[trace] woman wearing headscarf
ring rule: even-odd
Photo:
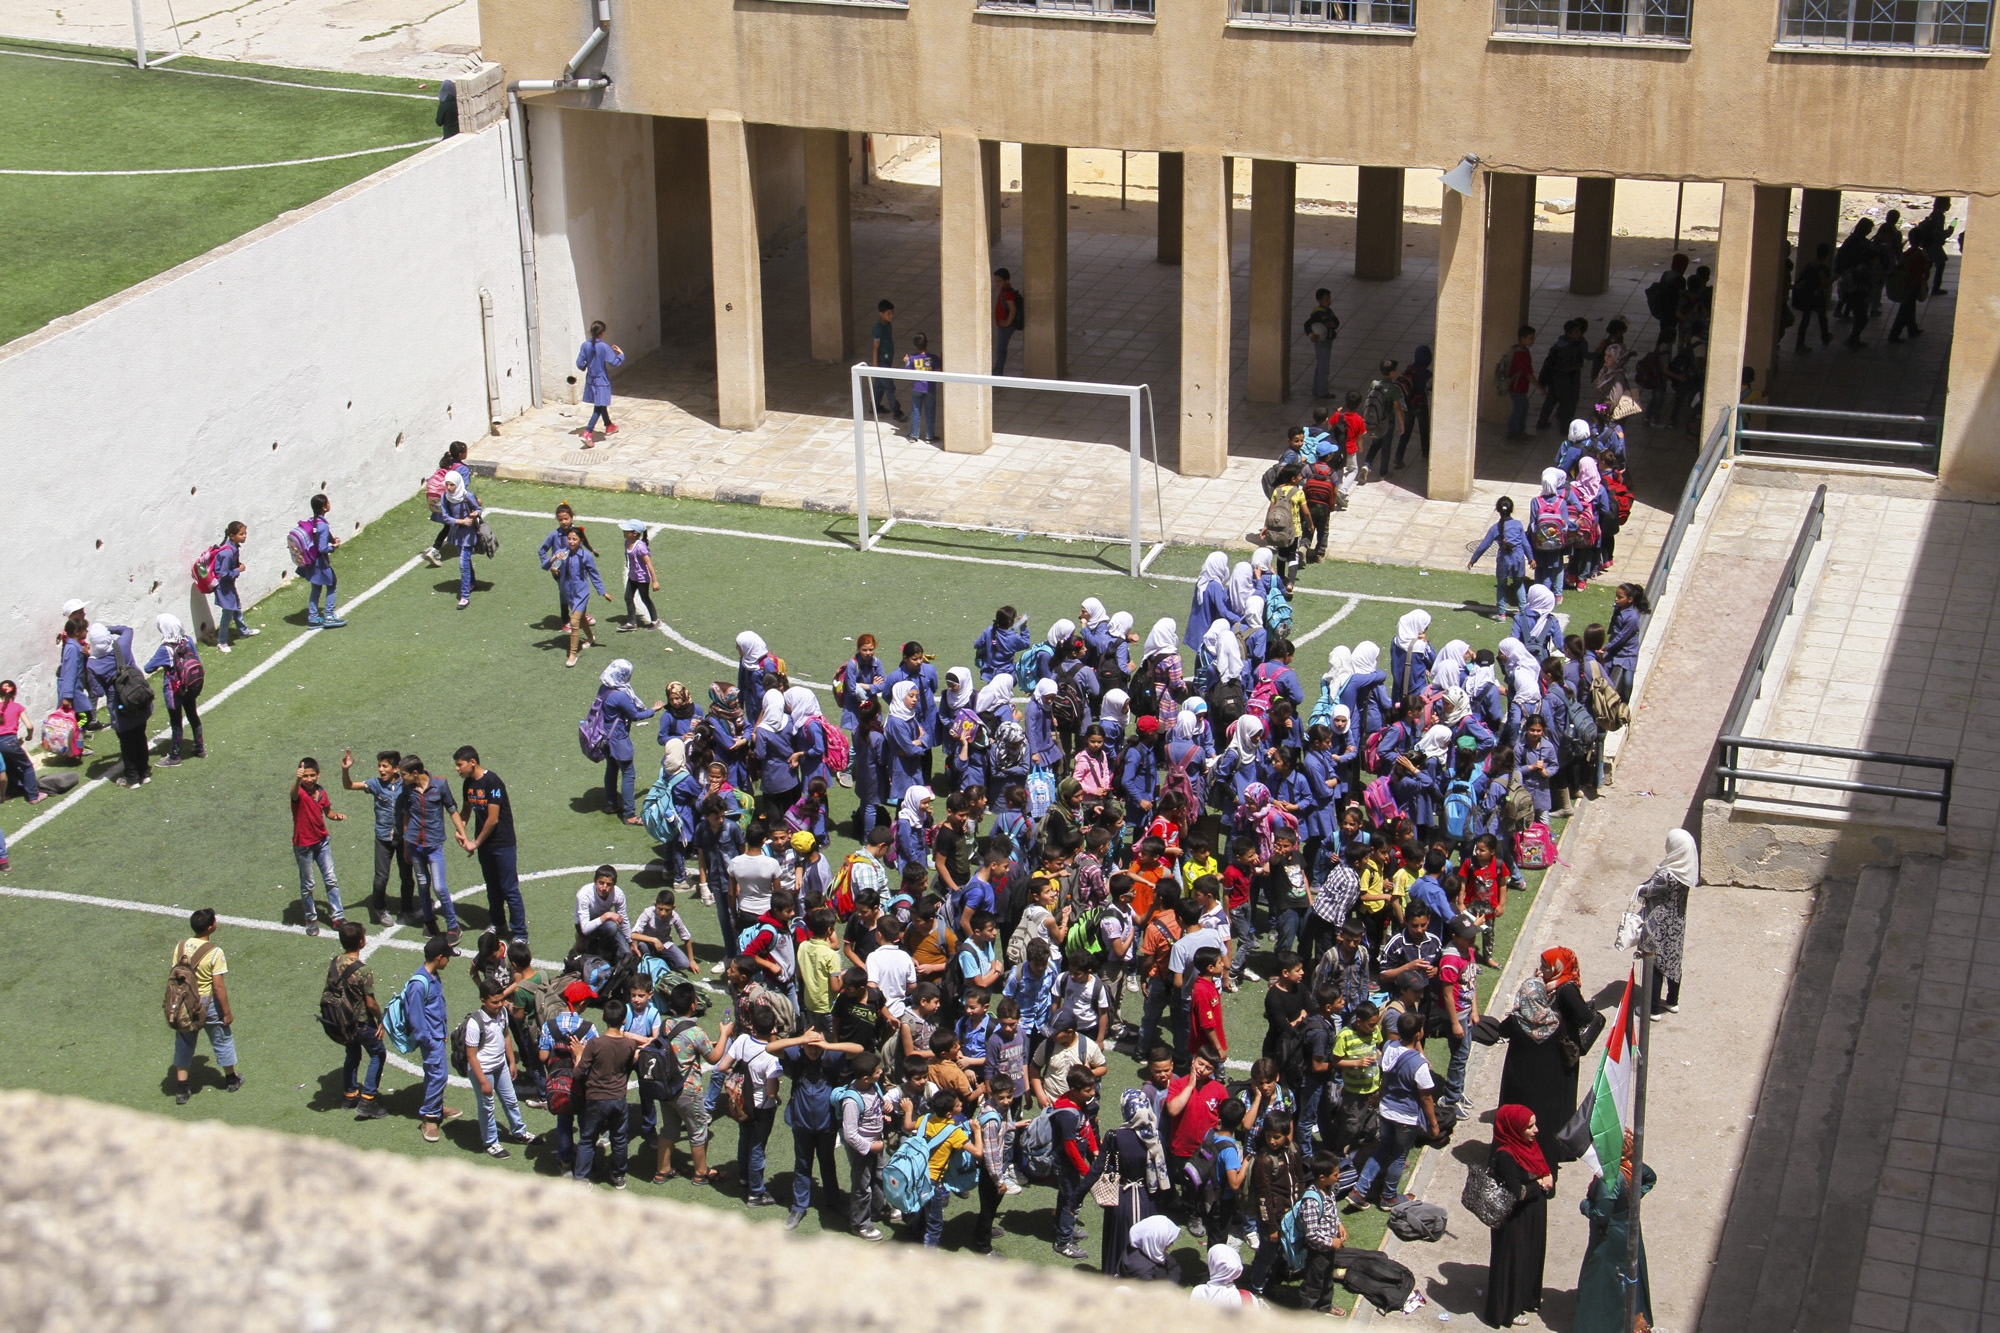
[[[1266,661],[1269,655],[1270,636],[1264,624],[1265,597],[1253,593],[1246,601],[1238,627],[1246,667],[1253,672]]]
[[[1482,761],[1497,748],[1497,737],[1471,705],[1466,690],[1456,687],[1443,689],[1439,699],[1437,715],[1442,722],[1451,727],[1454,747],[1470,737],[1475,755]]]
[[[1102,727],[1108,746],[1122,749],[1129,720],[1129,698],[1123,689],[1110,689],[1105,692],[1100,702],[1098,718],[1098,725]]]
[[[1568,548],[1568,537],[1575,527],[1567,494],[1567,475],[1562,469],[1550,467],[1543,470],[1540,476],[1540,494],[1531,501],[1527,529],[1534,563],[1533,582],[1545,585],[1560,599],[1564,589],[1563,577]]]
[[[1230,567],[1227,555],[1221,551],[1213,551],[1206,558],[1197,576],[1187,624],[1187,639],[1196,644],[1203,642],[1211,624],[1219,620],[1233,626],[1239,615],[1230,605],[1229,592]]]
[[[1238,688],[1230,695],[1239,714],[1244,701],[1239,697],[1247,665],[1244,658],[1241,640],[1229,622],[1218,621],[1211,625],[1200,645],[1200,664],[1205,691],[1212,699],[1223,685],[1233,684]],[[1231,713],[1229,720],[1233,721],[1235,713]]]
[[[939,704],[934,723],[935,743],[940,746],[947,745],[954,718],[962,711],[972,711],[977,695],[977,687],[972,671],[964,667],[953,667],[946,672],[939,688]]]
[[[1172,1185],[1155,1110],[1145,1090],[1133,1087],[1120,1096],[1123,1125],[1106,1136],[1082,1188],[1087,1193],[1100,1177],[1110,1173],[1119,1181],[1118,1202],[1103,1208],[1101,1269],[1106,1277],[1143,1276],[1124,1272],[1127,1257],[1134,1245],[1134,1230],[1158,1212],[1160,1201],[1169,1196]],[[1164,1276],[1164,1253],[1150,1260],[1157,1269],[1155,1276]]]
[[[691,741],[699,729],[702,720],[701,713],[695,708],[690,692],[684,683],[670,680],[666,689],[665,705],[656,724],[659,742],[664,746],[669,740],[676,739]]]
[[[815,693],[804,686],[792,685],[783,692],[783,699],[797,761],[796,771],[798,791],[803,793],[815,777],[824,776],[831,782],[831,775],[825,772],[827,752],[827,723]]]
[[[1180,1228],[1165,1214],[1153,1214],[1131,1227],[1128,1248],[1118,1271],[1111,1275],[1139,1281],[1174,1280],[1175,1274],[1169,1262],[1169,1251],[1180,1235]]]
[[[1542,1131],[1533,1112],[1524,1105],[1504,1104],[1497,1109],[1489,1167],[1493,1177],[1517,1200],[1506,1220],[1490,1230],[1490,1254],[1483,1320],[1495,1328],[1528,1325],[1527,1314],[1540,1308],[1547,1243],[1547,1204],[1556,1184],[1538,1140]]]
[[[1667,1012],[1678,1012],[1682,973],[1688,892],[1699,883],[1698,849],[1693,837],[1683,829],[1674,829],[1666,836],[1664,857],[1649,880],[1639,889],[1639,908],[1643,917],[1644,941],[1655,953],[1654,979],[1650,1001],[1652,1017]]]
[[[979,689],[974,699],[973,708],[980,719],[989,729],[996,728],[1004,721],[1013,716],[1014,679],[1011,673],[1003,671],[994,675],[990,681]]]
[[[1451,728],[1439,722],[1425,730],[1410,749],[1398,755],[1391,769],[1391,790],[1401,808],[1424,836],[1441,825],[1443,799],[1451,776],[1450,761],[1452,739]]]
[[[1379,669],[1380,647],[1372,641],[1365,641],[1355,647],[1352,656],[1352,670],[1337,700],[1347,705],[1358,724],[1358,733],[1363,739],[1381,730],[1392,715],[1393,705],[1386,685],[1387,675]]]
[[[1508,689],[1509,703],[1507,737],[1518,743],[1526,716],[1539,714],[1542,699],[1541,666],[1518,638],[1509,637],[1500,640],[1496,655]]]
[[[1496,658],[1492,651],[1481,649],[1469,659],[1465,668],[1465,689],[1475,714],[1498,735],[1505,729],[1509,715],[1509,703],[1495,668]],[[1512,740],[1503,735],[1502,740]]]
[[[150,698],[142,708],[122,704],[114,687],[115,675],[122,664],[136,665],[132,650],[133,631],[130,627],[91,623],[86,634],[88,656],[84,668],[92,693],[103,697],[109,709],[109,720],[119,742],[124,765],[113,781],[123,787],[135,787],[150,782],[150,763],[147,724],[153,707]]]
[[[1590,542],[1587,533],[1570,551],[1568,581],[1569,587],[1580,590],[1587,587],[1590,579],[1596,576],[1604,537],[1607,496],[1603,486],[1594,446],[1589,446],[1573,466],[1575,476],[1567,488],[1572,510],[1582,521],[1588,515],[1588,526],[1596,528],[1597,540]]]
[[[1562,626],[1556,612],[1555,594],[1546,585],[1534,584],[1527,589],[1524,609],[1512,619],[1511,638],[1523,644],[1533,658],[1539,661],[1546,658],[1551,647],[1560,647],[1562,640]]]
[[[1498,1101],[1528,1107],[1540,1125],[1552,1126],[1551,1135],[1567,1125],[1576,1111],[1579,1067],[1605,1025],[1604,1017],[1593,1009],[1581,994],[1575,954],[1566,948],[1551,948],[1543,953],[1536,973],[1520,983],[1512,1012],[1498,1024],[1498,1035],[1508,1041]]]
[[[470,491],[462,475],[455,470],[447,473],[440,508],[440,515],[449,533],[448,543],[458,549],[460,572],[459,610],[467,607],[473,585],[472,558],[476,544],[479,519],[483,511],[476,497]]]
[[[798,768],[800,761],[782,690],[768,687],[762,694],[759,717],[752,731],[751,757],[760,793],[760,812],[775,823],[796,799],[799,786]]]
[[[746,709],[762,700],[765,685],[763,676],[777,672],[777,661],[769,652],[765,640],[754,632],[745,630],[737,635],[736,644],[739,656],[737,691]]]
[[[1391,647],[1391,665],[1390,686],[1392,698],[1400,699],[1421,695],[1426,687],[1435,654],[1427,638],[1432,618],[1430,611],[1414,609],[1400,616]]]
[[[1241,617],[1251,597],[1257,595],[1254,569],[1248,561],[1237,561],[1231,568],[1228,581],[1228,593],[1230,606],[1236,617]]]
[[[1455,689],[1466,690],[1466,663],[1470,648],[1468,643],[1461,639],[1454,639],[1447,642],[1439,652],[1431,668],[1428,683],[1433,688],[1447,691]]]
[[[919,685],[913,680],[902,680],[892,686],[888,711],[884,723],[884,754],[888,762],[889,780],[886,798],[890,804],[899,803],[908,789],[922,784],[924,770],[930,747],[930,741],[918,712]]]
[[[1630,1250],[1630,1196],[1634,1172],[1634,1137],[1627,1129],[1617,1183],[1612,1186],[1601,1176],[1593,1179],[1579,1208],[1591,1227],[1578,1284],[1572,1326],[1573,1333],[1619,1333],[1625,1326],[1625,1296],[1627,1267]],[[1640,1237],[1637,1311],[1651,1328],[1650,1287],[1643,1230]],[[1640,1168],[1639,1190],[1642,1198],[1651,1192],[1657,1178],[1650,1165]]]
[[[1090,597],[1081,601],[1076,632],[1085,644],[1085,660],[1094,667],[1100,663],[1111,646],[1110,633],[1110,617],[1100,598]]]
[[[664,699],[648,709],[630,687],[633,667],[629,660],[620,658],[612,661],[600,676],[600,687],[597,694],[607,738],[605,775],[603,785],[607,805],[628,824],[641,824],[634,803],[634,753],[630,736],[630,726],[653,716],[664,704]]]
[[[1157,716],[1162,732],[1170,731],[1175,725],[1182,703],[1190,691],[1179,652],[1181,642],[1177,624],[1170,616],[1155,620],[1141,648],[1139,667],[1128,686],[1132,712],[1139,716]]]
[[[985,770],[989,733],[977,710],[979,695],[970,668],[954,667],[947,672],[944,685],[944,700],[938,715],[939,743],[946,761],[946,771],[955,791],[962,791],[974,785],[990,785]]]
[[[1207,1252],[1208,1280],[1191,1291],[1191,1300],[1195,1303],[1209,1304],[1233,1309],[1261,1305],[1255,1296],[1236,1285],[1243,1272],[1243,1265],[1235,1250],[1228,1245],[1219,1243],[1211,1246]]]
[[[1161,771],[1162,786],[1178,788],[1178,780],[1168,775],[1185,773],[1189,796],[1189,820],[1199,819],[1204,808],[1207,783],[1207,755],[1202,726],[1202,715],[1192,707],[1181,709],[1172,734],[1164,747],[1165,764]]]
[[[671,802],[679,836],[663,839],[657,844],[662,850],[667,883],[672,886],[682,880],[686,872],[686,856],[692,845],[692,833],[696,825],[702,789],[689,770],[685,741],[674,737],[665,742],[660,773],[640,803],[642,810],[650,809],[659,801]]]
[[[1513,517],[1514,503],[1510,496],[1500,496],[1495,503],[1496,520],[1469,556],[1467,568],[1471,570],[1489,547],[1495,548],[1495,606],[1492,619],[1505,621],[1509,606],[1518,603],[1521,587],[1526,581],[1533,554],[1528,528]]]
[[[906,868],[912,865],[930,868],[929,855],[933,830],[931,809],[933,794],[930,788],[914,784],[905,788],[899,799],[895,844],[899,864]]]
[[[723,764],[729,786],[740,791],[748,791],[750,784],[749,754],[750,741],[737,689],[725,682],[712,682],[708,692],[710,702],[704,718],[703,745],[711,761]]]
[[[162,613],[155,620],[162,642],[143,667],[146,674],[162,671],[164,702],[169,714],[171,733],[169,749],[160,765],[170,767],[182,764],[183,715],[193,734],[192,756],[196,758],[206,758],[201,721],[195,706],[205,678],[194,640],[176,616]]]
[[[1227,733],[1228,743],[1219,755],[1212,772],[1209,794],[1210,803],[1226,820],[1235,818],[1241,794],[1251,785],[1264,785],[1269,775],[1269,767],[1264,757],[1262,720],[1253,715],[1245,714],[1232,723]]]
[[[1046,677],[1035,683],[1024,713],[1024,723],[1031,766],[1055,771],[1060,765],[1063,757],[1051,710],[1057,690],[1055,682]]]
[[[1130,649],[1141,641],[1133,631],[1134,621],[1132,613],[1122,611],[1110,615],[1107,632],[1107,649],[1095,666],[1101,681],[1107,688],[1114,686],[1123,687],[1128,683],[1132,672]]]

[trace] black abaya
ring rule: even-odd
[[[1085,1185],[1094,1184],[1096,1176],[1106,1169],[1115,1154],[1121,1181],[1119,1205],[1103,1208],[1101,1266],[1105,1277],[1122,1277],[1124,1264],[1131,1247],[1131,1227],[1159,1211],[1145,1188],[1147,1157],[1144,1143],[1134,1131],[1121,1127],[1104,1141],[1096,1167]]]
[[[1544,1152],[1576,1112],[1581,1055],[1587,1053],[1606,1023],[1602,1016],[1591,1009],[1575,985],[1565,983],[1549,997],[1561,1023],[1557,1032],[1540,1042],[1527,1035],[1512,1014],[1498,1026],[1508,1043],[1499,1096],[1499,1105],[1519,1104],[1532,1111],[1545,1140]],[[1577,1065],[1570,1065],[1564,1051],[1563,1038],[1568,1036],[1580,1054]]]
[[[1496,1178],[1520,1199],[1507,1221],[1490,1231],[1491,1248],[1483,1318],[1490,1327],[1509,1327],[1517,1316],[1540,1308],[1547,1237],[1547,1195],[1538,1182],[1505,1151],[1496,1149],[1491,1155],[1491,1168]]]

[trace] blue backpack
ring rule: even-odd
[[[1293,625],[1293,612],[1288,599],[1277,582],[1273,581],[1267,592],[1264,619],[1265,627],[1274,635],[1288,635]]]
[[[1045,767],[1035,766],[1027,775],[1025,786],[1029,818],[1038,821],[1045,817],[1056,796],[1056,783],[1051,773]]]
[[[1309,716],[1307,726],[1324,724],[1330,727],[1333,719],[1333,711],[1337,701],[1332,695],[1330,683],[1323,680],[1319,698]]]
[[[906,1214],[920,1212],[936,1194],[939,1185],[929,1175],[929,1160],[938,1145],[960,1127],[949,1122],[929,1137],[920,1132],[905,1137],[890,1156],[882,1171],[881,1184],[884,1198],[891,1208]]]
[[[1053,649],[1047,642],[1040,642],[1031,645],[1015,656],[1012,673],[1018,688],[1029,688],[1047,674],[1047,667],[1053,655]]]
[[[1281,1220],[1278,1240],[1281,1256],[1290,1271],[1299,1272],[1305,1268],[1308,1255],[1308,1249],[1299,1215],[1299,1208],[1308,1196],[1320,1200],[1323,1206],[1325,1201],[1316,1188],[1307,1189],[1300,1199],[1286,1212]]]
[[[1476,808],[1470,779],[1460,779],[1450,783],[1444,803],[1446,830],[1451,837],[1463,839],[1471,834]]]
[[[399,991],[383,1009],[381,1031],[383,1039],[399,1053],[407,1055],[415,1049],[417,1044],[410,1028],[403,994]]]
[[[656,843],[679,846],[687,842],[687,834],[682,825],[681,811],[672,794],[674,783],[663,770],[660,775],[642,798],[640,813],[643,824],[648,834]]]

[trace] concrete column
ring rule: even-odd
[[[1385,280],[1400,276],[1403,255],[1404,171],[1401,167],[1363,167],[1358,168],[1357,215],[1355,250],[1355,276],[1366,279]]]
[[[806,206],[811,352],[815,361],[848,362],[854,353],[854,309],[848,131],[808,130],[805,134]]]
[[[1229,432],[1231,308],[1228,159],[1213,151],[1192,151],[1183,155],[1181,325],[1181,357],[1179,471],[1182,475],[1220,476],[1227,467]]]
[[[1516,340],[1518,330],[1526,315],[1532,282],[1533,216],[1536,177],[1531,175],[1479,172],[1489,181],[1480,367],[1489,369]],[[1494,391],[1483,374],[1484,391],[1479,394],[1479,420],[1505,422],[1510,409],[1510,397]]]
[[[1579,177],[1574,216],[1569,292],[1579,295],[1599,295],[1608,291],[1616,178]]]
[[[747,130],[741,117],[731,112],[711,112],[707,119],[719,425],[743,431],[761,426],[765,413],[764,343],[762,319],[761,252]]]
[[[1798,246],[1795,257],[1796,265],[1812,262],[1821,243],[1837,248],[1839,237],[1839,218],[1841,202],[1841,190],[1805,189],[1801,193],[1800,217],[1798,231]]]
[[[985,180],[988,239],[989,247],[1000,243],[1002,235],[1003,219],[1002,210],[1001,141],[982,139],[979,144],[981,165]]]
[[[1157,262],[1177,266],[1182,260],[1184,156],[1180,153],[1160,152],[1157,164]]]
[[[940,133],[941,185],[941,299],[943,343],[939,349],[946,369],[983,373],[991,370],[993,321],[988,192],[980,140],[971,130],[945,129]],[[953,385],[943,395],[944,450],[955,453],[984,453],[992,443],[992,392],[989,386]]]
[[[1987,501],[2000,500],[2000,379],[1992,371],[2000,361],[2000,246],[1983,242],[1955,259],[1952,287],[1956,298],[1939,469],[1941,488],[1950,498]],[[1987,236],[2000,226],[2000,201],[1976,195],[1965,198],[1962,230]]]
[[[1753,237],[1756,208],[1756,188],[1751,181],[1725,181],[1715,270],[1701,429],[1703,441],[1721,415],[1737,401],[1750,311],[1751,275],[1754,254]]]
[[[1489,291],[1486,281],[1488,229],[1486,219],[1492,175],[1475,171],[1470,197],[1445,190],[1440,227],[1437,284],[1435,352],[1432,394],[1432,430],[1425,495],[1432,500],[1464,501],[1473,494],[1479,412],[1491,391],[1485,388],[1487,359],[1481,355],[1479,338]]]
[[[1746,315],[1743,364],[1756,369],[1756,386],[1768,393],[1776,370],[1780,302],[1788,296],[1782,285],[1782,250],[1789,228],[1790,194],[1789,188],[1760,186],[1755,189],[1752,228],[1752,250],[1751,287]]]
[[[1062,378],[1068,374],[1067,305],[1068,253],[1067,243],[1068,181],[1066,147],[1022,144],[1022,228],[1025,310],[1024,364],[1029,377]]]
[[[1289,396],[1296,209],[1296,167],[1294,163],[1259,159],[1252,162],[1251,269],[1249,292],[1248,395],[1253,402],[1279,403]]]

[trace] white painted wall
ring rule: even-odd
[[[492,292],[502,418],[529,406],[518,240],[504,125],[444,142],[170,271],[0,348],[0,402],[8,403],[7,478],[13,516],[0,540],[9,577],[0,588],[0,675],[16,678],[33,719],[52,706],[61,602],[85,597],[94,619],[133,625],[142,651],[155,645],[154,617],[163,610],[212,625],[211,607],[193,591],[188,566],[236,518],[251,527],[241,588],[246,604],[272,590],[290,570],[283,534],[320,490],[332,498],[336,531],[345,536],[413,494],[451,440],[478,436],[489,419],[479,289]]]

